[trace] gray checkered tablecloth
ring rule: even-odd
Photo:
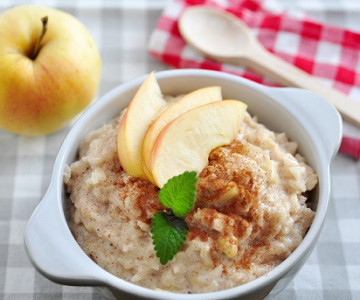
[[[26,254],[23,242],[24,230],[28,219],[49,185],[53,164],[59,147],[70,127],[69,126],[58,132],[45,137],[35,138],[22,137],[0,130],[0,299],[101,299],[101,295],[96,289],[89,287],[74,287],[64,286],[53,283],[35,271]],[[332,193],[327,220],[319,242],[306,264],[288,287],[275,299],[360,299],[360,162],[338,153],[332,165]],[[91,32],[101,51],[103,66],[102,78],[98,96],[102,95],[117,85],[128,80],[153,70],[162,70],[168,67],[156,61],[148,55],[146,48],[149,36],[167,0],[94,0],[88,1],[64,0],[32,1],[10,0],[0,0],[0,13],[12,6],[27,3],[43,4],[62,9],[74,15],[86,24]],[[282,0],[278,1],[290,9],[301,9],[313,16],[325,21],[360,30],[360,0]]]

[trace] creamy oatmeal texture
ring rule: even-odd
[[[115,119],[87,136],[79,151],[79,159],[68,168],[64,178],[71,199],[70,218],[70,227],[77,241],[85,252],[98,264],[115,275],[133,283],[153,289],[160,289],[183,293],[198,293],[227,289],[250,281],[268,272],[286,258],[300,244],[315,215],[306,205],[305,193],[317,185],[317,176],[300,155],[296,154],[297,144],[288,140],[284,133],[274,134],[247,114],[236,140],[231,145],[217,148],[210,154],[209,163],[199,175],[197,198],[194,209],[185,217],[190,231],[182,250],[163,267],[155,254],[150,231],[151,217],[163,208],[157,198],[158,188],[147,181],[132,177],[124,172],[118,160],[116,138],[120,118]]]

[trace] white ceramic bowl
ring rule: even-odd
[[[123,299],[169,299],[194,300],[263,298],[268,294],[276,294],[284,288],[304,263],[314,247],[319,235],[325,218],[330,192],[330,163],[340,144],[342,124],[339,114],[327,101],[312,93],[304,90],[288,88],[272,88],[263,86],[239,77],[212,71],[186,69],[165,71],[156,74],[163,93],[173,95],[189,92],[201,87],[218,85],[222,87],[223,97],[238,99],[247,103],[249,112],[258,116],[260,121],[273,131],[281,132],[285,131],[290,138],[299,143],[299,152],[303,154],[319,175],[319,185],[312,195],[312,204],[316,213],[313,223],[301,244],[285,261],[268,273],[253,281],[234,288],[212,293],[187,295],[157,291],[141,287],[118,278],[101,268],[86,255],[76,242],[69,229],[66,218],[65,203],[68,199],[64,189],[63,180],[64,166],[76,160],[78,148],[87,133],[99,127],[117,115],[129,102],[139,86],[145,80],[144,76],[116,87],[88,108],[71,129],[61,147],[55,163],[51,182],[47,192],[30,219],[26,229],[25,242],[29,257],[36,268],[44,275],[55,282],[72,285],[106,286],[115,294]]]

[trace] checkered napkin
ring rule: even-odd
[[[321,23],[303,14],[284,11],[275,0],[172,0],[164,10],[150,38],[149,51],[154,57],[176,68],[198,68],[215,70],[235,74],[266,85],[277,85],[268,79],[242,67],[222,63],[206,58],[185,43],[178,30],[177,21],[184,9],[193,5],[206,5],[230,12],[243,20],[253,31],[262,45],[268,50],[286,61],[317,77],[326,84],[335,88],[349,95],[355,100],[360,101],[360,33]],[[360,129],[345,122],[342,143],[339,150],[360,160]]]

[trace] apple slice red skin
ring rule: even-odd
[[[247,105],[237,100],[225,100],[215,102],[192,109],[186,112],[168,124],[161,132],[155,142],[151,159],[151,171],[157,186],[161,188],[171,177],[178,175],[186,171],[194,171],[199,172],[207,165],[209,153],[214,149],[220,146],[229,144],[235,139],[243,120]]]

